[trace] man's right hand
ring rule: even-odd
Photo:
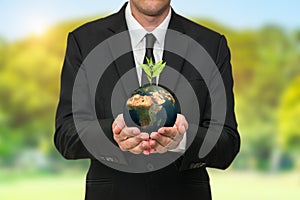
[[[124,151],[128,151],[135,154],[139,154],[144,153],[145,155],[149,155],[149,154],[154,152],[154,148],[151,148],[149,138],[149,134],[147,133],[140,132],[139,128],[133,127],[127,127],[124,120],[123,115],[124,114],[119,114],[113,123],[112,126],[113,133],[114,139],[118,144],[121,150]]]

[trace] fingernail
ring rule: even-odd
[[[155,139],[157,138],[157,133],[155,133],[151,135],[150,138]]]
[[[113,132],[116,133],[118,129],[118,127],[114,127]]]
[[[157,132],[152,132],[150,135],[150,137],[153,137],[156,133]]]
[[[140,138],[144,140],[149,139],[149,135],[148,134],[146,135],[143,134],[143,136],[142,134]]]

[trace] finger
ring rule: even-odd
[[[131,151],[129,150],[133,149],[141,143],[142,139],[138,137],[133,137],[122,141],[120,141],[119,146],[121,149],[121,150],[126,151]]]
[[[152,139],[148,139],[150,140],[144,141],[143,142],[142,146],[144,149],[143,153],[146,155],[148,155],[152,153],[155,153],[156,149],[155,151],[155,148],[157,145],[156,141]],[[146,142],[148,143],[145,143]]]
[[[154,149],[157,144],[155,140],[154,139],[150,139],[149,142],[150,148],[153,149]]]
[[[120,128],[124,127],[125,126],[125,122],[123,116],[123,114],[119,114],[115,120],[114,121],[113,126],[112,124],[113,127],[111,128],[113,128],[118,125]]]
[[[152,153],[163,153],[167,152],[167,148],[158,143],[156,143],[156,145],[154,149],[155,151]]]
[[[149,155],[150,153],[150,148],[151,150],[150,146],[149,141],[144,141],[141,143],[143,150],[143,154],[145,155]]]
[[[150,136],[152,140],[153,139],[162,146],[164,146],[164,147],[168,145],[169,143],[173,141],[173,139],[169,137],[168,137],[156,132],[153,133],[152,132]]]
[[[140,134],[141,133],[139,129],[135,127],[127,127],[123,128],[121,132],[119,132],[121,133],[117,135],[117,138],[120,138],[121,140],[125,140],[129,138],[134,137]]]
[[[128,136],[126,136],[124,137],[123,133],[119,135],[115,134],[114,137],[115,140],[118,144],[121,150],[125,151],[129,151],[134,148],[138,145],[143,141],[149,140],[149,134],[145,133],[141,133],[137,135],[132,137]]]
[[[114,134],[120,134],[120,133],[122,130],[122,128],[121,128],[117,125],[112,129]]]
[[[158,145],[162,146],[168,150],[174,149],[177,148],[177,147],[181,141],[183,137],[183,134],[181,134],[177,133],[177,134],[174,138],[170,138],[154,132],[155,133],[151,133],[151,138],[158,143]],[[154,146],[150,143],[151,148],[157,149],[157,145],[154,145]],[[157,150],[161,151],[161,149],[159,149]]]
[[[128,151],[134,148],[140,144],[140,143],[144,141],[144,142],[149,140],[149,134],[145,133],[142,133],[136,136],[119,141],[118,143],[121,149],[124,150]],[[143,147],[145,149],[150,148],[150,146],[147,147],[145,144]]]
[[[175,124],[178,128],[179,127],[184,126],[186,131],[188,128],[188,123],[185,117],[183,116],[185,115],[177,114],[177,118]]]
[[[114,134],[119,134],[125,126],[125,122],[123,116],[123,114],[119,114],[115,120],[114,121],[112,125],[112,129]]]
[[[172,140],[178,133],[178,131],[176,127],[162,127],[164,128],[160,128],[158,131],[158,133],[164,135],[162,136],[170,137]]]
[[[133,134],[133,131],[131,134],[131,130],[127,127],[126,127],[118,134],[114,134],[113,136],[115,140],[116,142],[117,140],[117,143],[124,141],[132,137],[136,136],[137,135]]]
[[[150,149],[149,142],[147,141],[141,141],[137,146],[129,150],[129,152],[131,152],[137,154],[144,153],[142,154],[149,155],[150,153]]]
[[[177,128],[179,133],[182,135],[186,132],[186,129],[184,125],[181,126]]]
[[[138,145],[130,150],[128,151],[134,154],[139,154],[143,153],[143,149],[141,145],[141,143],[138,144]]]

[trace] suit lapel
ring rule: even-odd
[[[164,48],[163,59],[171,69],[165,68],[161,75],[160,76],[160,82],[162,85],[167,84],[169,89],[173,91],[175,91],[177,87],[178,82],[181,77],[180,74],[182,74],[183,67],[185,59],[184,60],[188,47],[188,41],[185,35],[184,36],[185,31],[183,26],[182,25],[178,15],[172,10],[172,14],[169,26],[166,35]],[[172,73],[173,70],[176,70],[178,72],[176,74]],[[171,76],[167,74],[172,74],[172,80],[167,80],[171,78],[169,77]]]
[[[129,33],[125,18],[125,9],[127,4],[126,2],[119,12],[115,14],[113,23],[107,28],[114,34],[112,35],[113,39],[108,40],[110,51],[114,60],[115,68],[124,91],[124,92],[127,97],[129,93],[133,91],[132,88],[136,89],[139,87],[137,74],[130,73],[131,80],[129,84],[122,76],[129,71],[135,68],[134,59]]]
[[[116,36],[116,39],[112,40],[109,41],[109,45],[110,49],[114,62],[116,73],[118,74],[119,80],[121,84],[126,97],[130,93],[135,89],[139,87],[138,79],[135,67],[133,54],[130,41],[130,37],[127,31],[124,32],[120,33],[121,35]]]

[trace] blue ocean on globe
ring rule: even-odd
[[[124,114],[123,112],[125,122],[128,127],[138,127],[143,132],[151,133],[153,132],[157,132],[159,128],[164,127],[172,127],[176,121],[178,105],[178,102],[174,94],[171,94],[171,91],[165,87],[160,85],[148,84],[137,89],[131,94],[124,107]]]

